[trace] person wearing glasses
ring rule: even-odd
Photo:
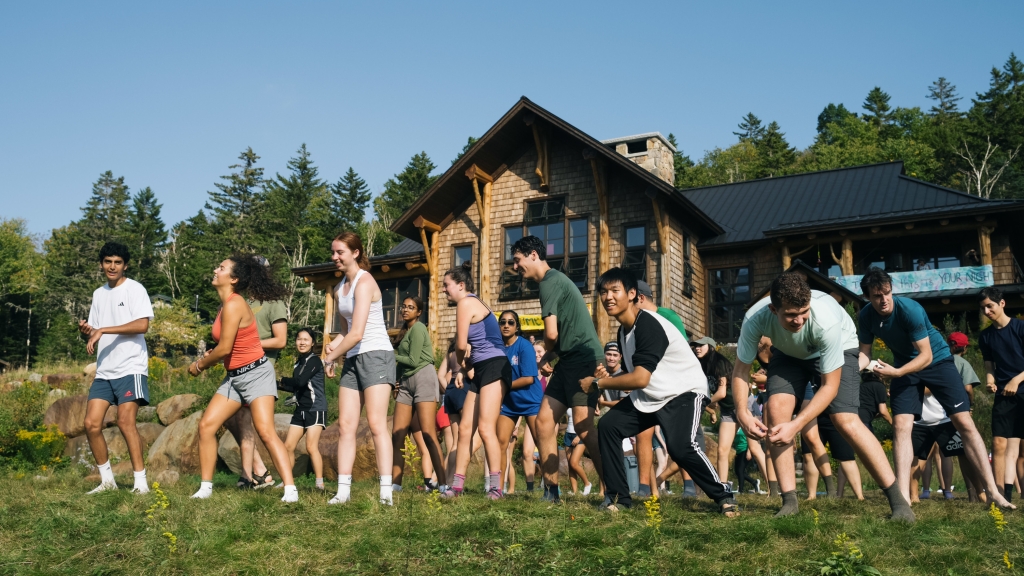
[[[393,458],[392,475],[393,489],[401,490],[405,461],[403,449],[415,414],[430,461],[439,479],[444,482],[446,478],[445,468],[436,431],[436,419],[438,396],[438,386],[433,369],[433,346],[427,327],[419,320],[423,310],[423,301],[418,297],[406,297],[402,303],[401,314],[405,324],[396,337],[398,344],[395,354],[399,383],[393,417],[393,429],[392,438]],[[428,474],[423,480],[428,490],[436,489]]]
[[[531,344],[521,336],[521,327],[518,314],[510,309],[502,312],[498,322],[505,349],[512,371],[512,381],[509,393],[505,395],[497,423],[497,432],[499,445],[507,448],[508,455],[503,459],[502,480],[514,487],[514,470],[510,465],[510,454],[514,444],[514,432],[518,427],[520,419],[525,419],[530,433],[536,436],[536,419],[543,396],[543,390],[540,382],[535,352]]]

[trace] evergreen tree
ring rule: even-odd
[[[889,123],[891,115],[891,109],[889,102],[891,97],[880,88],[876,86],[868,94],[862,106],[866,112],[863,117],[878,130]]]
[[[405,168],[385,183],[383,193],[374,201],[376,229],[373,254],[382,254],[390,250],[402,238],[388,230],[391,224],[419,199],[436,180],[437,176],[429,175],[436,167],[424,151],[413,156]]]
[[[741,132],[732,132],[737,136],[741,142],[756,142],[762,138],[765,134],[765,129],[762,125],[761,120],[751,112],[746,115],[738,126]]]
[[[166,288],[162,274],[156,269],[159,254],[167,240],[167,232],[160,214],[163,205],[158,203],[155,194],[147,187],[137,191],[132,200],[132,207],[126,222],[127,236],[131,241],[129,245],[132,258],[131,266],[134,278],[143,284],[151,294],[159,293]]]
[[[276,241],[272,251],[281,253],[288,266],[300,266],[306,264],[311,250],[315,250],[318,258],[325,258],[329,251],[327,235],[331,233],[330,198],[326,183],[319,178],[318,168],[314,164],[304,143],[288,163],[290,174],[286,177],[279,174],[264,183],[267,233]],[[278,268],[282,262],[272,262]]]
[[[343,231],[356,231],[361,230],[364,224],[364,219],[365,212],[369,205],[372,195],[365,181],[350,166],[344,176],[330,188],[332,195],[332,205],[331,212],[335,215],[336,219],[334,227],[335,235]]]
[[[936,101],[936,104],[931,107],[929,111],[932,116],[935,117],[938,123],[943,123],[959,116],[958,103],[962,98],[957,95],[955,86],[948,82],[945,77],[941,77],[929,87],[928,98]]]
[[[674,186],[677,188],[684,188],[688,182],[687,171],[693,168],[695,164],[691,158],[683,153],[679,148],[673,133],[669,133],[668,140],[676,150],[673,154],[674,172]]]
[[[762,137],[756,142],[755,147],[757,154],[757,170],[754,177],[772,177],[784,174],[796,160],[796,150],[786,141],[785,136],[777,122],[773,121],[766,128]]]
[[[990,73],[990,87],[985,93],[978,93],[967,116],[969,121],[966,131],[967,143],[976,154],[982,154],[990,141],[993,146],[998,146],[990,159],[991,166],[1001,166],[1007,162],[1010,154],[1017,150],[1017,154],[1000,178],[998,186],[993,192],[993,197],[1019,198],[1024,196],[1024,143],[1024,63],[1012,52],[1001,70],[993,68]]]
[[[479,139],[475,137],[469,136],[467,142],[463,148],[460,152],[452,162],[453,165],[461,159],[475,144]]]
[[[840,123],[849,117],[858,115],[851,112],[841,103],[837,105],[829,103],[818,116],[817,121],[817,132],[820,134],[826,131],[829,124]]]
[[[263,168],[255,166],[260,157],[249,147],[239,155],[241,163],[228,166],[234,173],[221,177],[224,182],[214,184],[219,191],[209,191],[209,200],[205,205],[205,209],[210,210],[224,240],[224,250],[251,252],[260,250],[266,244],[261,234],[259,218],[263,208],[264,196],[261,189],[263,182]]]
[[[96,253],[106,241],[119,241],[126,244],[127,224],[130,212],[129,204],[131,197],[123,177],[116,177],[108,170],[100,175],[99,179],[93,184],[92,195],[82,209],[83,217],[81,221],[89,243],[89,249],[95,249]]]

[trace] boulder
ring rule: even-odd
[[[116,426],[117,422],[117,407],[111,404],[106,410],[102,424],[103,428],[107,428],[112,426]]]
[[[378,474],[375,451],[367,420],[363,417],[360,421],[356,434],[356,456],[353,468],[353,480],[357,481],[375,478]],[[319,450],[323,458],[324,474],[325,478],[333,481],[337,481],[338,467],[337,454],[340,429],[338,421],[324,429],[319,441]],[[392,417],[388,416],[387,429],[392,431]]]
[[[66,388],[69,383],[75,382],[79,379],[79,375],[75,374],[61,373],[63,374],[50,374],[45,377],[46,382],[51,388],[60,389]]]
[[[201,396],[194,394],[180,394],[167,399],[157,405],[156,409],[160,422],[165,425],[169,425],[180,419],[185,412],[195,404],[201,401]]]
[[[97,369],[97,364],[94,362],[84,366],[82,374],[82,378],[89,382],[91,382],[95,377]]]
[[[55,400],[46,410],[43,422],[44,426],[56,425],[61,432],[68,438],[73,438],[84,434],[85,430],[84,422],[88,400],[86,395],[76,395]]]
[[[30,373],[29,376],[29,381],[34,383],[38,383],[42,381],[42,374],[38,373]]]
[[[235,474],[241,475],[242,469],[240,450],[233,433],[226,433],[219,440],[218,455]],[[294,476],[305,475],[309,470],[309,459],[305,444],[305,438],[301,438],[294,451],[295,463],[292,471]],[[256,447],[263,461],[277,481],[281,479],[271,457],[261,439],[257,435],[256,440]],[[278,436],[284,442],[290,429],[291,414],[275,414],[275,425]]]
[[[44,410],[55,402],[60,399],[68,396],[67,390],[62,389],[53,389],[48,392],[47,397],[44,401]]]
[[[138,409],[137,417],[137,421],[142,422],[151,422],[157,419],[157,410],[155,406],[143,406]]]
[[[175,483],[181,474],[196,474],[200,472],[199,449],[199,424],[203,411],[198,411],[185,418],[176,421],[166,427],[149,449],[147,467],[150,479],[167,485]]]
[[[119,428],[113,427],[104,430],[103,435],[107,445],[109,458],[115,461],[129,458],[127,447]],[[72,458],[73,461],[89,463],[93,463],[93,456],[86,435],[67,440],[64,452],[64,456]],[[144,450],[148,450],[166,427],[159,424],[144,422],[137,425],[138,430],[143,441]]]

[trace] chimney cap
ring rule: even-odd
[[[677,152],[676,147],[671,144],[666,137],[659,132],[649,132],[640,134],[603,140],[600,140],[602,144],[613,147],[617,144],[638,141],[653,138],[659,139],[663,144],[667,148],[674,153]]]

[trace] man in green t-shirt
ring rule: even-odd
[[[247,405],[243,404],[242,408],[225,423],[225,427],[232,433],[239,447],[243,472],[237,483],[238,488],[260,489],[273,485],[273,481],[256,448],[257,435],[253,426],[251,412]],[[254,316],[264,352],[271,364],[275,365],[281,351],[287,345],[287,332],[288,312],[285,303],[279,300],[265,302],[254,300],[247,300]],[[270,266],[265,258],[259,256],[265,266]]]
[[[594,419],[600,392],[595,390],[588,394],[582,390],[579,380],[592,376],[604,354],[591,315],[577,286],[565,275],[549,266],[546,260],[547,248],[541,239],[535,236],[526,236],[515,243],[511,249],[515,268],[525,279],[540,282],[541,315],[544,322],[544,343],[546,352],[539,364],[540,370],[549,380],[537,419],[538,441],[545,487],[544,499],[559,502],[558,479],[557,424],[571,408],[576,434],[587,448],[600,479],[602,468]],[[557,358],[557,367],[551,367]]]

